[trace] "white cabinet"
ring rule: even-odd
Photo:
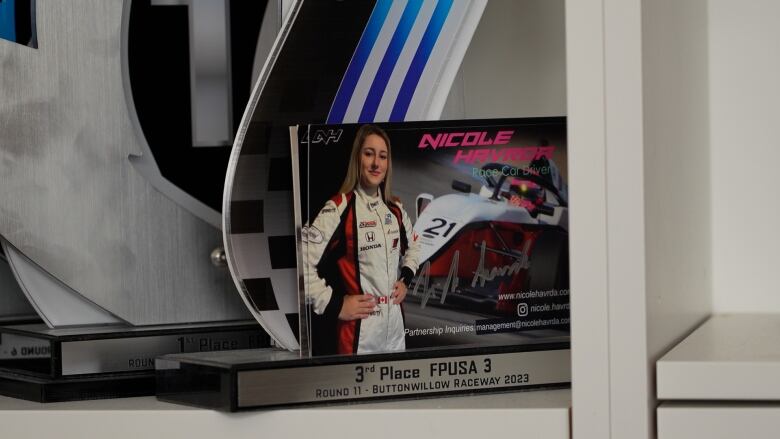
[[[713,313],[780,312],[775,253],[780,246],[780,198],[773,193],[780,156],[777,128],[780,124],[780,49],[780,2],[766,0],[565,0],[565,110],[568,115],[572,316],[572,391],[498,395],[478,399],[466,398],[306,410],[284,410],[231,416],[187,410],[162,411],[152,399],[134,407],[173,426],[178,416],[224,421],[224,428],[266,430],[287,421],[300,431],[323,432],[316,420],[361,418],[367,433],[390,431],[377,426],[391,424],[397,429],[422,424],[421,432],[465,436],[481,425],[487,431],[531,437],[562,437],[571,429],[574,438],[627,438],[728,437],[729,430],[766,438],[779,428],[774,404],[665,403],[657,410],[655,362]],[[471,95],[464,89],[452,104],[454,115],[463,110]],[[100,419],[96,404],[74,419]],[[3,412],[3,425],[25,419],[24,410],[16,415]],[[473,69],[463,73],[456,85],[471,81],[480,71]],[[426,415],[447,425],[440,430],[426,425]],[[516,21],[541,32],[526,16]],[[747,430],[730,429],[729,422],[751,426]],[[559,109],[561,94],[556,92],[554,102]],[[140,415],[130,410],[124,420]],[[534,47],[561,47],[556,43]],[[573,406],[570,426],[569,403]]]
[[[656,361],[710,316],[738,313],[780,313],[774,256],[780,242],[780,199],[772,194],[779,154],[777,135],[780,59],[777,49],[780,4],[769,0],[742,2],[731,0],[568,0],[567,5],[567,63],[572,213],[573,431],[575,438],[710,437],[776,437],[776,407],[771,403],[665,403],[656,412]],[[767,353],[760,344],[745,342],[730,351],[727,344],[715,344],[709,354],[695,358],[698,382],[664,381],[662,392],[676,391],[675,398],[712,396],[723,390],[716,382],[705,384],[718,367],[735,367],[748,377],[734,379],[757,387],[773,361],[753,361]],[[672,364],[673,355],[658,373],[691,373],[684,361]],[[765,329],[764,346],[778,344],[779,332]],[[761,332],[760,319],[748,319],[747,333]],[[728,364],[716,364],[721,355],[733,355]],[[597,193],[582,195],[585,187]]]
[[[658,409],[658,438],[663,439],[689,439],[693,438],[724,439],[744,438],[757,439],[776,439],[780,430],[780,405],[767,403],[757,404],[751,404],[731,402],[685,403],[664,402]]]
[[[657,395],[659,400],[716,401],[780,401],[780,325],[780,314],[728,314],[724,315],[714,315],[657,362]]]

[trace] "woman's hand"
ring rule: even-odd
[[[391,295],[394,304],[399,304],[403,302],[407,293],[407,288],[405,284],[400,280],[395,282],[393,292]]]
[[[350,320],[365,319],[373,312],[376,305],[375,298],[370,295],[364,294],[362,295],[346,295],[344,298],[342,307],[338,317],[341,320],[349,321]]]

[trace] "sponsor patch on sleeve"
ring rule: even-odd
[[[315,226],[304,226],[301,230],[301,237],[302,241],[315,244],[319,244],[323,242],[323,237],[322,232],[318,230]]]

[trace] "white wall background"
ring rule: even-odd
[[[487,5],[454,83],[443,112],[441,119],[558,116],[566,115],[565,19],[563,0],[490,0]]]
[[[709,43],[712,194],[713,303],[715,312],[780,312],[780,256],[780,196],[777,191],[780,160],[780,50],[780,2],[773,0],[709,0]]]

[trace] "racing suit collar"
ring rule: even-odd
[[[376,210],[382,203],[382,195],[381,188],[377,188],[377,195],[372,196],[367,194],[366,192],[360,184],[358,184],[355,192],[358,196],[360,202],[364,203],[369,210]]]

